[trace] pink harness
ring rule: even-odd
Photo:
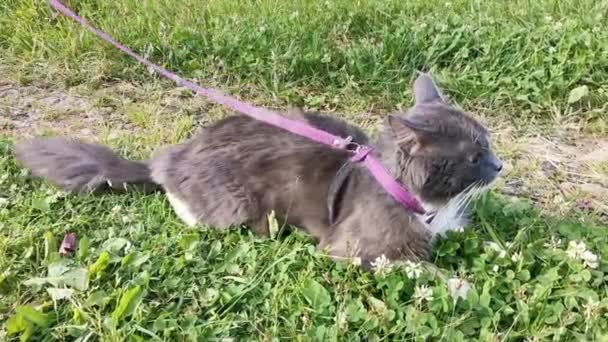
[[[351,161],[363,163],[383,189],[406,208],[423,215],[425,211],[415,197],[402,185],[389,174],[379,161],[370,154],[371,147],[351,143],[351,137],[343,138],[333,135],[302,122],[284,117],[275,112],[246,103],[226,95],[215,89],[201,87],[149,61],[118,42],[104,32],[97,29],[57,0],[49,0],[51,6],[62,14],[81,24],[85,28],[112,45],[135,59],[139,62],[163,76],[174,81],[178,86],[188,88],[198,95],[202,95],[214,102],[268,124],[315,141],[338,149],[347,150],[353,153]],[[356,149],[349,149],[354,145]]]

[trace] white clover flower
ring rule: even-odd
[[[558,249],[561,246],[562,240],[557,238],[554,236],[552,236],[550,241],[545,243],[544,245],[546,248],[550,248],[554,250]]]
[[[416,286],[415,289],[413,297],[417,302],[428,301],[432,300],[433,298],[433,293],[432,288],[430,288],[426,285],[422,285],[420,286]]]
[[[600,302],[592,300],[590,300],[585,304],[583,305],[584,313],[584,314],[587,319],[591,319],[592,318],[598,314],[600,310]]]
[[[410,279],[415,279],[419,278],[422,273],[422,269],[420,265],[421,264],[410,262],[412,261],[406,261],[405,264],[405,268],[406,276]]]
[[[587,249],[585,242],[570,241],[568,245],[568,249],[566,250],[566,254],[573,259],[578,259],[582,260],[585,267],[592,268],[597,268],[599,265],[599,259],[597,255],[591,251]]]
[[[573,259],[576,259],[578,254],[576,250],[572,248],[568,248],[568,250],[566,252],[567,256]]]
[[[492,269],[494,271],[492,272],[498,273],[499,271],[499,267],[498,265],[494,265]]]
[[[584,242],[570,241],[568,245],[568,248],[566,252],[568,256],[572,258],[576,258],[586,251],[586,245]]]
[[[383,253],[381,256],[376,258],[375,261],[371,262],[371,265],[377,274],[382,274],[388,272],[392,269],[392,264],[391,266],[390,261]]]
[[[511,260],[516,263],[521,259],[521,252],[516,252],[518,253],[514,253],[511,257]]]
[[[356,267],[361,266],[362,261],[360,257],[353,257],[351,260],[352,265],[356,266],[358,266]]]
[[[592,252],[588,250],[586,250],[586,251],[582,253],[581,258],[583,260],[583,264],[587,267],[593,269],[598,268],[599,264],[598,256]]]
[[[448,291],[454,300],[461,298],[465,299],[468,293],[471,288],[471,284],[467,280],[458,278],[450,278],[447,282]]]
[[[576,259],[586,251],[586,244],[583,242],[578,242],[573,240],[569,242],[568,247],[566,254],[571,258]]]

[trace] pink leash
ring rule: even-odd
[[[336,148],[348,150],[350,143],[350,138],[345,139],[331,134],[299,121],[289,119],[275,112],[255,106],[226,95],[214,89],[204,88],[177,75],[149,61],[118,42],[104,32],[97,29],[57,0],[49,0],[50,5],[62,14],[79,23],[88,30],[144,65],[165,77],[174,81],[178,86],[187,88],[199,95],[203,95],[213,102],[219,104],[273,126],[281,128],[290,132],[310,139],[323,144],[332,146]],[[377,159],[370,155],[371,148],[364,146],[360,146],[355,150],[350,152],[356,153],[350,161],[357,162],[363,162],[377,181],[381,184],[384,189],[405,207],[419,214],[425,214],[424,210],[415,197],[390,175]]]

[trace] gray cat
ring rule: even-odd
[[[503,166],[490,148],[489,133],[479,122],[447,103],[429,75],[421,74],[413,84],[415,103],[406,115],[389,115],[371,151],[390,173],[416,196],[430,215],[418,215],[405,208],[386,192],[363,165],[349,162],[350,152],[332,148],[244,116],[230,116],[204,129],[189,141],[157,151],[150,161],[129,161],[118,156],[106,147],[60,138],[40,138],[18,143],[15,147],[17,159],[36,176],[46,178],[68,191],[95,191],[105,189],[125,190],[127,185],[141,185],[146,190],[163,190],[178,216],[188,225],[206,224],[220,228],[243,225],[262,235],[269,235],[268,214],[274,209],[278,221],[303,229],[317,240],[320,246],[336,259],[357,257],[366,268],[377,258],[383,256],[392,261],[425,259],[429,257],[433,237],[460,225],[464,207],[471,197],[493,182]],[[352,136],[358,144],[368,144],[368,137],[359,129],[345,122],[326,115],[290,110],[289,115],[340,137]]]

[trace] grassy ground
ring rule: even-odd
[[[130,157],[144,157],[159,145],[183,140],[198,127],[227,113],[164,82],[76,26],[53,14],[43,0],[5,0],[0,6],[0,118],[0,340],[168,340],[435,340],[526,341],[608,340],[606,199],[608,195],[608,119],[604,108],[608,98],[608,3],[590,0],[486,1],[225,1],[67,1],[74,9],[126,44],[179,73],[261,104],[279,109],[293,103],[335,112],[372,130],[383,115],[410,103],[409,85],[416,69],[433,71],[452,99],[484,119],[495,133],[496,147],[508,166],[496,190],[476,203],[472,226],[438,241],[431,266],[400,267],[386,273],[366,274],[347,264],[334,264],[319,253],[307,237],[297,233],[278,240],[260,239],[245,231],[184,228],[161,195],[67,196],[44,183],[30,179],[16,164],[9,151],[14,138],[43,134],[68,134],[106,142]],[[76,232],[80,245],[75,255],[60,257],[56,252],[65,232]],[[458,281],[465,298],[453,299]]]

